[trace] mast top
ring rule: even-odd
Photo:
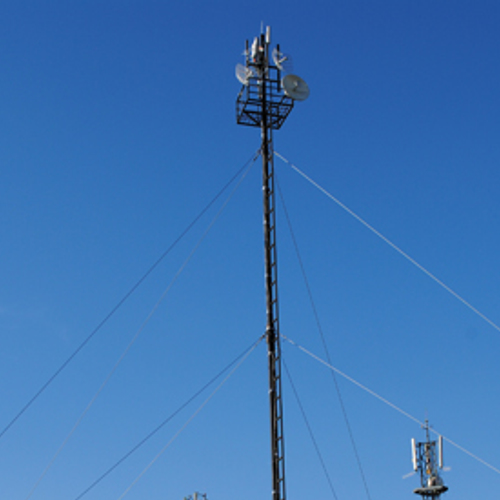
[[[265,30],[262,23],[260,36],[255,37],[251,45],[246,41],[244,54],[245,58],[245,64],[238,63],[235,70],[236,76],[242,85],[236,104],[236,115],[238,124],[248,126],[261,127],[263,118],[267,121],[266,126],[272,129],[279,129],[290,113],[296,100],[305,100],[309,95],[309,89],[305,81],[299,77],[290,73],[291,67],[291,59],[289,55],[282,53],[278,44],[272,51],[269,50],[271,43],[271,29],[268,25]]]

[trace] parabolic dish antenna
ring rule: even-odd
[[[238,80],[244,85],[248,85],[249,81],[249,80],[253,75],[254,77],[254,73],[251,69],[244,65],[240,63],[239,62],[236,66],[235,70],[235,74]]]
[[[293,70],[293,62],[291,56],[278,50],[277,48],[274,48],[272,52],[272,58],[276,66],[282,71],[289,73]]]
[[[310,92],[309,87],[305,81],[301,78],[295,75],[289,74],[283,78],[281,83],[285,94],[289,97],[295,100],[302,101],[306,100],[309,96]]]

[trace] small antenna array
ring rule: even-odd
[[[446,492],[449,489],[444,484],[439,472],[444,469],[443,458],[443,439],[440,435],[437,440],[430,440],[430,435],[428,422],[426,419],[424,427],[426,434],[426,442],[417,442],[413,437],[411,441],[413,471],[420,472],[420,478],[421,486],[415,489],[414,493],[420,495],[423,500],[439,500],[441,494]]]
[[[282,52],[278,44],[271,52],[271,31],[269,25],[264,32],[262,28],[260,36],[254,38],[251,44],[247,41],[244,50],[245,62],[236,64],[235,73],[236,77],[243,86],[238,96],[236,104],[237,124],[258,127],[262,127],[262,119],[265,118],[267,127],[271,129],[279,129],[282,125],[291,111],[295,101],[304,101],[309,95],[309,87],[303,79],[291,73],[292,67],[292,61],[291,56]]]

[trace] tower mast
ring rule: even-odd
[[[276,224],[273,145],[272,134],[273,129],[279,129],[293,108],[294,101],[282,87],[281,72],[279,61],[279,45],[273,54],[278,54],[277,60],[273,57],[275,64],[270,61],[270,27],[267,27],[266,32],[255,38],[251,46],[246,41],[245,65],[237,64],[236,75],[243,85],[236,102],[237,124],[261,128],[262,181],[263,201],[263,217],[266,305],[266,337],[268,352],[268,368],[270,415],[272,478],[272,500],[286,500],[284,452],[282,389],[281,384],[281,352],[279,322],[277,263],[276,242]]]
[[[276,243],[276,223],[274,177],[274,159],[272,139],[272,128],[268,125],[267,108],[267,87],[268,83],[264,77],[261,82],[262,108],[261,131],[262,181],[263,199],[263,219],[265,262],[266,316],[266,338],[268,350],[268,369],[271,436],[272,478],[272,500],[286,500],[284,461],[284,451],[282,405],[281,370],[281,355],[278,300]],[[268,67],[268,46],[266,42],[262,56],[262,73],[266,74]]]

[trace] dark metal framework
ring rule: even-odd
[[[263,49],[254,60],[249,52],[247,42],[246,59],[246,67],[252,71],[252,76],[249,76],[247,85],[243,85],[236,102],[236,115],[238,124],[247,126],[262,127],[264,115],[266,127],[275,130],[280,128],[293,108],[294,101],[283,93],[281,85],[281,72],[279,68],[269,63],[268,52],[268,47],[262,34],[261,39],[265,44],[259,46]]]
[[[281,376],[281,349],[279,328],[278,289],[276,237],[275,187],[274,183],[274,163],[272,131],[280,128],[293,108],[293,100],[284,94],[281,86],[280,69],[270,63],[269,58],[269,27],[267,34],[262,34],[254,42],[251,53],[246,44],[246,66],[249,70],[249,78],[237,97],[236,106],[237,124],[261,128],[261,139],[263,206],[263,218],[265,262],[266,314],[267,315],[266,336],[268,351],[269,390],[271,434],[272,481],[272,500],[286,500],[284,453],[283,414]]]
[[[416,443],[416,455],[417,467],[420,473],[420,477],[421,487],[414,490],[414,493],[422,496],[422,500],[439,500],[440,496],[448,490],[448,487],[444,485],[439,473],[439,467],[442,467],[436,451],[437,441],[431,441],[428,423],[426,419],[425,425],[426,437],[426,441]]]

